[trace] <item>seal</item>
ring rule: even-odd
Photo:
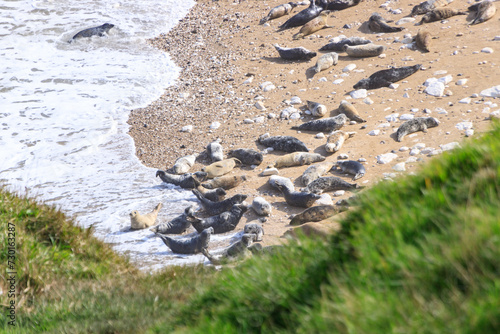
[[[315,52],[310,51],[303,47],[299,47],[291,48],[281,47],[277,44],[274,44],[274,46],[278,52],[281,58],[285,60],[300,61],[308,61],[317,55],[317,53]]]
[[[432,38],[429,32],[419,30],[417,34],[414,39],[415,39],[415,43],[418,48],[424,51],[429,52],[430,52],[430,49]]]
[[[218,202],[223,200],[226,195],[226,191],[222,188],[218,188],[210,190],[205,189],[205,188],[200,185],[198,185],[196,189],[206,198],[214,202]]]
[[[427,0],[413,7],[410,16],[414,16],[426,14],[428,12],[436,8],[441,7],[447,6],[450,3],[454,1],[452,0]]]
[[[456,15],[467,15],[467,13],[450,8],[437,8],[428,12],[424,15],[419,23],[420,24],[433,22],[443,20],[452,17]]]
[[[342,10],[356,5],[360,3],[362,1],[360,0],[320,0],[320,4],[325,10],[336,11]]]
[[[290,14],[292,10],[296,7],[297,7],[297,4],[293,2],[289,2],[289,3],[279,5],[271,9],[267,15],[267,16],[261,19],[260,22],[261,25],[265,23],[270,20],[271,20]]]
[[[359,114],[355,107],[352,104],[345,100],[342,100],[340,104],[339,109],[339,113],[346,115],[349,120],[354,121],[358,123],[362,123],[367,121],[366,120],[362,119]]]
[[[305,24],[318,16],[323,9],[324,8],[316,5],[316,0],[312,0],[309,7],[301,11],[290,18],[286,22],[279,26],[279,31],[295,27],[301,26]]]
[[[392,27],[388,25],[386,20],[379,14],[377,13],[373,13],[369,19],[368,24],[369,29],[373,32],[379,33],[383,32],[384,33],[399,32],[403,30],[405,28],[401,27]]]
[[[255,235],[255,241],[262,241],[264,233],[264,230],[261,224],[257,223],[249,223],[244,226],[244,234],[251,234]]]
[[[191,238],[175,239],[169,237],[161,234],[156,234],[165,244],[168,247],[175,253],[184,254],[194,254],[202,252],[203,249],[207,249],[210,239],[211,234],[214,232],[213,228],[208,228],[205,230],[201,231],[201,233],[196,236]]]
[[[267,147],[271,147],[275,150],[277,150],[289,153],[296,152],[308,152],[309,150],[303,142],[296,138],[291,136],[271,136],[267,133],[259,136],[258,142],[262,145]]]
[[[207,173],[207,178],[211,179],[229,173],[235,166],[237,162],[241,163],[238,159],[234,158],[230,158],[232,159],[227,159],[215,162],[208,166],[202,167],[202,171]]]
[[[482,23],[490,19],[494,16],[496,12],[496,8],[494,3],[493,2],[493,1],[486,0],[468,7],[468,11],[475,11],[476,13],[473,19],[469,24],[472,25]]]
[[[255,239],[255,234],[243,234],[241,239],[232,244],[227,248],[223,250],[220,256],[216,257],[209,252],[207,248],[202,250],[202,254],[206,256],[210,262],[211,262],[215,265],[219,265],[226,261],[230,261],[234,259],[239,256],[247,256],[251,254],[248,248],[254,243]]]
[[[332,177],[321,177],[311,182],[304,190],[308,191],[315,194],[320,194],[326,191],[347,190],[353,189],[357,189],[360,187],[356,184],[351,184],[345,181],[338,177],[330,176]]]
[[[339,114],[338,116],[314,120],[304,123],[299,126],[293,126],[292,129],[300,130],[313,131],[330,132],[336,130],[338,130],[344,126],[347,121],[347,116],[344,114]]]
[[[307,208],[312,206],[316,200],[318,200],[321,196],[313,193],[307,192],[297,192],[295,191],[291,192],[288,188],[283,186],[279,184],[276,184],[276,187],[283,193],[286,203],[292,206],[303,207]]]
[[[270,203],[266,201],[263,197],[255,197],[252,203],[252,207],[256,214],[260,216],[268,216],[270,215],[272,211],[272,207]]]
[[[330,52],[323,55],[319,57],[316,63],[316,64],[313,68],[315,72],[316,73],[320,73],[319,72],[327,69],[337,64],[338,62],[338,54],[334,52]]]
[[[273,187],[278,188],[278,185],[287,188],[290,192],[294,192],[295,190],[294,186],[291,180],[288,178],[276,175],[272,175],[268,180],[269,184]]]
[[[188,173],[181,175],[169,174],[162,170],[158,170],[156,173],[156,177],[160,177],[163,182],[173,184],[182,188],[187,189],[191,189],[196,188],[198,183],[205,181],[207,177],[207,173],[204,172]]]
[[[178,158],[175,162],[173,166],[173,172],[178,175],[188,173],[191,168],[194,164],[196,159],[196,155],[192,154],[184,157]]]
[[[208,189],[223,188],[221,189],[227,190],[231,189],[237,186],[243,182],[247,180],[247,178],[244,174],[240,176],[227,176],[217,177],[209,181],[202,183],[201,186]]]
[[[322,117],[327,113],[327,109],[325,105],[315,102],[307,100],[307,106],[308,108],[311,112],[312,116],[317,117]]]
[[[277,168],[290,167],[297,166],[308,165],[314,162],[324,161],[326,159],[322,155],[314,153],[300,152],[296,152],[284,155],[277,158],[277,160],[269,165],[268,168]]]
[[[407,135],[418,131],[422,131],[426,133],[428,128],[430,128],[438,126],[439,122],[438,120],[432,117],[418,117],[405,122],[399,127],[396,133],[396,139],[399,143]]]
[[[229,155],[239,160],[242,164],[249,165],[259,165],[263,162],[263,157],[262,153],[252,149],[237,149],[229,152]]]
[[[293,34],[293,39],[296,40],[303,38],[313,33],[326,28],[333,28],[333,26],[328,26],[327,21],[328,15],[332,12],[330,11],[321,11],[319,15],[302,26],[298,33],[294,35]]]
[[[338,160],[336,166],[339,167],[344,173],[348,173],[353,175],[355,176],[352,178],[352,182],[364,176],[366,172],[365,168],[361,163],[357,161],[349,160],[342,161]]]
[[[389,87],[391,84],[401,80],[413,74],[419,70],[423,66],[420,64],[416,64],[418,65],[399,67],[401,68],[394,68],[378,71],[374,73],[367,78],[361,80],[352,87],[355,89],[375,89],[383,87]]]
[[[160,209],[162,208],[162,203],[159,203],[152,211],[148,213],[143,215],[139,213],[139,212],[135,210],[133,211],[129,214],[131,222],[131,229],[133,230],[142,229],[153,226],[155,223],[158,214]]]
[[[307,209],[300,213],[293,216],[290,222],[290,225],[295,226],[310,222],[317,222],[328,218],[340,212],[340,210],[332,205],[322,205],[318,206],[314,206]]]
[[[206,148],[207,153],[210,158],[212,162],[220,161],[223,160],[223,149],[219,142],[219,140],[218,140],[208,144]]]
[[[335,164],[334,162],[329,161],[325,161],[325,162],[314,164],[308,167],[304,172],[301,177],[301,181],[305,187],[313,181],[327,173]]]
[[[378,56],[383,53],[386,49],[386,46],[371,44],[372,43],[368,44],[356,45],[354,46],[344,45],[344,50],[347,54],[348,56],[353,57],[359,58],[364,57],[371,57]]]
[[[188,217],[194,214],[195,205],[191,205],[185,209],[184,213],[176,217],[169,222],[160,224],[151,228],[150,230],[155,233],[166,234],[181,234],[185,232],[191,225],[191,223]]]
[[[342,146],[346,139],[350,138],[355,135],[356,132],[345,132],[341,130],[337,130],[330,134],[327,139],[327,143],[325,145],[325,150],[330,153],[334,153],[338,151]]]
[[[344,46],[346,45],[350,46],[361,45],[372,43],[372,41],[364,38],[365,37],[352,37],[348,38],[345,38],[338,42],[331,42],[325,45],[318,50],[321,51],[333,51],[340,52],[344,51]]]
[[[217,215],[202,219],[192,216],[192,220],[191,222],[194,228],[199,232],[211,227],[213,228],[213,233],[218,234],[228,232],[234,230],[241,218],[243,214],[247,211],[247,207],[242,204],[234,204],[230,210]]]
[[[197,190],[193,188],[192,192],[198,199],[202,207],[206,213],[210,216],[218,215],[223,212],[228,211],[232,208],[233,205],[241,203],[247,198],[247,195],[239,194],[235,195],[232,197],[222,201],[218,202],[214,202],[209,200],[205,197]]]
[[[76,39],[88,37],[97,36],[102,37],[106,33],[108,33],[110,29],[114,27],[114,25],[109,23],[105,23],[105,24],[99,26],[86,29],[83,30],[74,35],[70,41],[70,42]]]

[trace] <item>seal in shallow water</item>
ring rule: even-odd
[[[420,64],[416,64],[418,65],[399,67],[401,68],[394,68],[378,71],[374,73],[367,78],[361,80],[352,87],[355,89],[375,89],[383,87],[389,87],[391,84],[401,80],[413,74],[419,70],[423,66]]]
[[[246,206],[242,204],[234,204],[230,210],[217,215],[206,218],[199,218],[192,216],[192,221],[191,222],[194,228],[199,232],[211,227],[213,228],[213,233],[216,234],[228,232],[234,230],[243,215],[247,210]]]
[[[198,198],[202,207],[206,213],[210,216],[217,215],[223,212],[231,209],[234,204],[238,204],[243,202],[247,197],[247,195],[239,194],[235,195],[232,197],[222,201],[218,202],[214,202],[205,198],[198,190],[194,189],[192,191],[194,195]]]
[[[137,210],[133,211],[129,214],[131,222],[131,229],[135,230],[138,229],[143,229],[154,225],[155,222],[159,211],[162,207],[162,203],[159,203],[151,212],[143,215],[140,214]]]
[[[427,129],[438,126],[439,122],[438,120],[432,117],[418,117],[405,122],[398,129],[396,133],[396,139],[399,143],[407,135],[419,131],[427,132]]]
[[[317,55],[316,52],[314,52],[310,51],[303,47],[299,47],[291,48],[281,47],[277,44],[274,44],[274,46],[278,52],[281,58],[285,60],[295,60],[300,61],[305,60],[309,60]]]
[[[318,16],[323,9],[324,8],[316,5],[316,0],[312,0],[309,7],[301,11],[290,18],[286,22],[279,26],[279,31],[303,25],[310,21]]]
[[[348,173],[353,175],[355,176],[352,178],[352,182],[364,176],[366,172],[365,168],[360,162],[351,160],[347,160],[343,161],[337,161],[337,165],[343,172]]]
[[[291,136],[271,136],[267,133],[259,136],[258,142],[263,145],[267,147],[272,147],[273,149],[289,153],[296,152],[308,152],[309,150],[303,142],[296,138]]]
[[[150,230],[155,233],[166,234],[181,234],[185,232],[191,225],[191,221],[187,218],[193,214],[194,214],[194,204],[185,209],[184,213],[176,217],[169,222],[160,224],[151,228]]]
[[[163,182],[170,183],[185,189],[191,189],[196,188],[199,183],[205,181],[207,177],[207,173],[204,172],[188,173],[181,175],[169,174],[162,170],[158,170],[156,173],[156,177],[160,177]]]
[[[200,232],[197,236],[190,238],[175,239],[161,234],[156,233],[156,236],[160,237],[167,247],[168,246],[174,253],[185,254],[194,254],[202,252],[202,250],[207,248],[210,240],[210,234],[214,233],[214,229],[210,227]]]
[[[267,21],[275,19],[289,14],[296,6],[297,8],[297,4],[293,2],[289,2],[289,3],[279,5],[271,9],[267,15],[267,16],[260,20],[261,25],[267,22]]]
[[[81,31],[74,35],[70,41],[80,38],[88,37],[97,36],[101,37],[104,36],[104,33],[108,33],[110,29],[114,27],[114,25],[109,23],[108,23],[103,24],[103,25],[86,29]]]

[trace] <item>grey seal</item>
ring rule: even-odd
[[[335,52],[331,52],[323,55],[319,57],[317,61],[315,66],[313,68],[316,74],[331,67],[332,66],[336,65],[338,62],[338,54]]]
[[[223,148],[219,142],[218,141],[214,141],[214,142],[209,143],[206,148],[206,150],[212,162],[215,162],[223,160]]]
[[[200,253],[202,250],[207,248],[209,243],[211,234],[214,232],[214,229],[209,227],[196,236],[191,238],[174,239],[164,235],[156,233],[156,236],[160,237],[167,247],[168,246],[174,253],[185,254],[193,254]]]
[[[300,152],[296,152],[288,154],[279,157],[272,163],[267,168],[277,168],[290,167],[297,166],[308,165],[314,162],[323,161],[325,160],[325,157],[321,155],[316,153]]]
[[[139,229],[143,229],[152,226],[155,222],[160,209],[162,208],[162,203],[159,203],[152,211],[146,214],[141,214],[136,210],[133,211],[129,214],[131,222],[131,229],[134,230]]]
[[[333,166],[334,168],[335,162],[329,161],[325,161],[325,162],[314,164],[308,167],[304,172],[301,177],[301,181],[305,187],[313,181],[322,176],[332,169]]]
[[[352,184],[345,181],[338,177],[330,176],[332,177],[321,177],[311,182],[304,190],[308,191],[315,194],[320,194],[327,191],[344,190],[356,189],[360,187],[356,184]]]
[[[312,206],[316,200],[318,200],[321,196],[313,193],[307,192],[301,192],[291,191],[286,187],[276,183],[276,187],[283,193],[286,203],[292,206],[303,207],[307,208]]]
[[[207,178],[211,179],[229,173],[235,167],[237,163],[241,163],[238,159],[234,158],[229,158],[231,159],[226,159],[214,162],[211,164],[202,168],[202,171],[207,173]]]
[[[178,175],[180,174],[184,174],[188,172],[194,164],[196,159],[196,155],[192,153],[192,155],[185,156],[177,159],[174,164],[172,169],[174,173]]]
[[[339,113],[344,114],[346,115],[349,120],[354,121],[358,123],[362,123],[367,121],[363,119],[362,119],[357,110],[351,103],[345,100],[342,100],[340,104],[339,109]]]
[[[451,17],[457,15],[468,15],[466,14],[468,13],[457,10],[450,8],[436,8],[425,14],[422,18],[419,24],[428,23],[443,20]]]
[[[192,220],[191,222],[194,228],[199,232],[200,232],[210,227],[213,227],[213,233],[218,234],[228,232],[234,230],[243,215],[247,210],[246,206],[242,204],[234,204],[230,210],[217,215],[206,218],[199,218],[192,216]]]
[[[332,216],[338,213],[339,209],[331,205],[322,205],[318,206],[315,206],[308,208],[302,212],[293,216],[290,222],[290,225],[295,226],[304,224],[308,222],[317,222],[323,220]]]
[[[232,196],[232,197],[219,202],[214,202],[208,199],[196,189],[193,189],[192,192],[198,199],[202,207],[206,213],[210,216],[214,216],[226,211],[230,210],[234,204],[238,204],[243,202],[247,197],[247,195],[239,194]]]
[[[473,5],[469,7],[468,6],[468,11],[476,11],[475,15],[473,19],[469,24],[473,25],[476,24],[482,23],[490,19],[494,16],[496,12],[496,8],[494,3],[492,2],[494,1],[485,0]]]
[[[259,136],[258,142],[263,145],[267,147],[272,147],[273,149],[289,153],[296,152],[309,152],[309,150],[303,142],[296,138],[291,136],[269,136],[269,134],[266,134]]]
[[[386,33],[395,32],[399,32],[403,30],[405,28],[401,27],[392,27],[388,25],[386,20],[379,14],[377,13],[373,13],[369,19],[368,24],[368,26],[372,32],[378,32],[376,33],[382,32]]]
[[[308,108],[311,112],[312,116],[317,117],[322,117],[327,113],[327,109],[326,106],[317,102],[307,100],[307,106]]]
[[[337,11],[345,9],[356,5],[360,3],[363,0],[320,0],[320,5],[326,10]]]
[[[399,127],[396,133],[396,139],[399,143],[406,135],[419,131],[427,132],[427,129],[438,126],[439,122],[438,120],[432,117],[418,117],[405,122]]]
[[[213,202],[218,202],[223,200],[227,193],[226,192],[223,188],[219,188],[213,189],[208,190],[202,186],[201,187],[201,183],[196,189],[201,193],[205,196],[204,197],[212,201]]]
[[[353,175],[355,176],[352,178],[352,182],[364,176],[366,172],[365,168],[360,162],[352,160],[348,160],[342,161],[338,160],[340,161],[337,161],[337,165],[343,172],[348,173]]]
[[[415,43],[418,48],[424,51],[429,52],[430,52],[430,47],[432,39],[432,38],[429,32],[425,31],[421,31],[419,30],[417,34],[414,39],[415,39]]]
[[[235,176],[227,176],[217,177],[209,181],[202,183],[201,186],[207,189],[211,189],[220,188],[227,190],[231,189],[237,186],[243,182],[247,180],[247,178],[245,175]]]
[[[330,15],[330,11],[322,11],[319,15],[302,26],[300,30],[297,34],[293,35],[293,39],[296,40],[302,38],[320,30],[326,28],[332,28],[334,27],[327,24],[327,20],[329,13]]]
[[[394,68],[378,71],[374,73],[367,78],[361,80],[352,87],[355,89],[375,89],[383,87],[389,87],[391,84],[401,80],[413,74],[419,70],[423,66],[420,64],[416,64],[418,65],[399,67],[401,68]]]
[[[293,126],[292,129],[300,130],[313,131],[329,132],[333,131],[338,130],[344,126],[348,119],[345,114],[340,114],[334,117],[325,118],[314,120],[304,123],[299,126]]]
[[[357,132],[345,132],[341,130],[338,130],[333,132],[329,135],[327,139],[327,143],[325,145],[325,150],[330,153],[334,153],[338,151],[343,145],[345,141],[349,138],[353,137],[356,133]]]
[[[312,0],[309,7],[301,11],[290,18],[281,25],[279,27],[279,31],[295,27],[301,26],[305,24],[315,18],[320,14],[323,9],[323,7],[317,5],[316,0]]]
[[[105,23],[105,24],[98,26],[86,29],[83,30],[74,35],[70,41],[80,38],[82,38],[96,36],[102,37],[106,33],[108,33],[110,29],[114,27],[114,25],[109,23]]]
[[[222,251],[221,255],[216,257],[211,254],[206,248],[202,250],[202,254],[206,256],[210,262],[216,265],[219,265],[226,261],[230,261],[235,258],[242,255],[244,256],[250,254],[249,247],[254,243],[255,239],[255,234],[243,234],[240,240],[237,241]]]
[[[309,50],[303,47],[299,47],[291,48],[281,47],[277,44],[274,44],[274,46],[278,52],[281,58],[285,60],[300,61],[306,60],[307,61],[316,56],[318,54],[315,52],[309,51]]]
[[[251,234],[255,235],[255,241],[262,241],[263,236],[264,234],[264,230],[261,224],[257,223],[249,223],[244,226],[244,233],[247,234]]]
[[[242,164],[249,165],[259,165],[263,162],[263,157],[262,153],[252,149],[244,149],[243,148],[239,149],[233,150],[229,152],[229,155],[238,159]]]
[[[271,9],[267,15],[267,16],[261,19],[260,22],[261,25],[267,22],[267,21],[275,19],[289,14],[296,6],[297,8],[297,4],[293,2],[289,2],[289,3],[279,5]]]
[[[277,185],[287,188],[290,192],[294,192],[295,190],[294,186],[292,182],[289,178],[287,178],[277,175],[273,175],[269,178],[268,182],[271,186],[279,189]]]
[[[414,16],[426,14],[428,12],[436,8],[445,6],[454,1],[452,0],[427,0],[413,7],[410,16]]]
[[[364,38],[365,37],[352,37],[348,38],[345,38],[338,42],[331,42],[325,45],[318,50],[321,51],[333,51],[340,52],[344,51],[344,46],[348,45],[349,46],[362,45],[372,43],[372,41]]]
[[[191,223],[188,217],[194,214],[194,210],[195,206],[191,205],[185,209],[184,213],[176,217],[169,222],[160,224],[151,228],[150,230],[155,233],[164,234],[181,234],[185,232],[191,225]]]
[[[367,44],[352,46],[346,45],[344,46],[344,50],[347,54],[348,56],[353,57],[359,58],[366,57],[372,57],[381,55],[386,49],[386,47],[381,45],[378,45],[370,43],[371,44]]]
[[[169,174],[162,170],[158,170],[156,173],[156,177],[160,177],[163,182],[170,183],[185,189],[191,189],[196,188],[199,183],[205,181],[207,177],[207,173],[201,172],[192,173],[188,173],[181,175]]]
[[[252,203],[252,207],[256,214],[260,216],[268,216],[272,213],[272,208],[271,204],[262,197],[255,197]]]

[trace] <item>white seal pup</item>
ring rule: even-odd
[[[364,38],[365,37],[352,37],[348,38],[345,38],[338,42],[330,42],[319,49],[319,51],[333,51],[340,52],[344,51],[344,46],[347,45],[351,46],[356,45],[360,45],[372,43],[372,41]]]
[[[230,210],[217,215],[206,218],[199,218],[192,216],[191,222],[194,228],[199,232],[200,232],[210,227],[213,227],[213,233],[218,234],[228,232],[234,230],[243,215],[247,210],[247,206],[240,204],[234,204]]]
[[[262,241],[264,233],[264,230],[261,224],[257,223],[249,223],[245,225],[244,229],[244,233],[247,234],[251,234],[255,235],[255,241]]]
[[[232,197],[219,202],[214,202],[210,200],[205,197],[197,190],[193,188],[192,192],[198,199],[202,207],[206,213],[210,216],[214,216],[226,211],[230,210],[234,204],[238,204],[243,202],[247,197],[247,195],[239,194],[235,195]]]
[[[263,159],[263,154],[255,150],[251,149],[237,149],[229,152],[229,155],[239,160],[242,164],[249,165],[259,165],[262,163]]]
[[[96,36],[102,37],[106,33],[108,33],[110,29],[114,27],[114,25],[109,23],[105,23],[105,24],[99,26],[86,29],[83,30],[74,35],[70,41],[69,42],[76,39],[81,38]]]
[[[305,187],[313,181],[322,176],[332,169],[335,165],[335,162],[329,161],[325,161],[325,162],[314,164],[308,167],[304,172],[301,177],[301,181]]]
[[[160,177],[163,182],[173,184],[182,188],[187,189],[192,189],[197,187],[199,183],[205,181],[207,177],[207,173],[204,172],[188,173],[181,175],[169,174],[162,170],[158,170],[156,173],[156,177]]]
[[[299,126],[293,126],[292,129],[301,130],[311,131],[326,132],[330,132],[336,130],[338,130],[344,126],[348,119],[345,114],[340,114],[334,117],[325,118],[314,120],[304,123]]]
[[[173,172],[178,175],[180,174],[184,174],[188,172],[194,164],[196,159],[196,155],[192,153],[192,155],[185,156],[177,159],[174,164],[173,167]]]
[[[291,180],[288,178],[277,175],[272,175],[269,179],[268,181],[271,186],[280,190],[277,186],[281,186],[287,188],[290,192],[294,192],[295,190],[294,186]]]
[[[281,58],[285,60],[300,61],[304,61],[302,60],[308,61],[317,55],[317,53],[315,52],[310,51],[303,47],[299,47],[291,48],[281,47],[277,44],[274,44],[274,46],[278,52]]]
[[[348,56],[353,57],[359,58],[364,57],[373,57],[378,56],[383,53],[386,49],[386,47],[381,45],[371,44],[364,44],[362,45],[351,46],[347,45],[344,46],[344,50],[347,54]]]
[[[344,143],[348,138],[350,138],[356,134],[356,132],[345,132],[341,130],[338,130],[333,132],[329,135],[327,139],[327,143],[325,145],[325,150],[330,153],[334,153],[340,150]]]
[[[352,184],[345,181],[338,177],[330,176],[332,177],[321,177],[311,182],[304,190],[312,193],[319,194],[327,191],[346,190],[357,189],[360,187],[356,184]]]
[[[300,213],[293,216],[290,222],[290,225],[295,226],[304,224],[308,222],[316,222],[321,221],[330,217],[336,214],[341,210],[332,205],[321,205],[319,206],[314,206],[307,209]]]
[[[259,136],[258,142],[262,145],[268,147],[272,147],[273,149],[289,153],[296,152],[309,152],[309,150],[303,142],[296,138],[291,136],[271,136],[267,133]]]
[[[152,211],[148,213],[143,215],[141,214],[136,210],[133,211],[129,214],[131,222],[131,229],[133,230],[142,229],[153,226],[154,225],[157,218],[157,216],[159,212],[162,207],[162,203],[159,203]]]
[[[212,162],[220,161],[223,160],[223,148],[221,144],[220,145],[219,140],[212,142],[207,145],[206,150]]]
[[[318,200],[321,196],[313,193],[307,192],[298,192],[294,191],[292,192],[286,187],[284,187],[277,183],[276,187],[283,193],[286,203],[292,206],[303,207],[307,208],[312,206],[316,200]]]
[[[272,208],[271,204],[262,197],[255,197],[251,205],[256,214],[260,216],[268,216],[272,213]]]
[[[340,104],[339,109],[339,113],[344,114],[346,115],[349,120],[354,121],[358,123],[362,123],[367,121],[365,120],[360,117],[359,113],[355,107],[349,102],[345,100],[343,100]]]
[[[197,236],[190,238],[175,239],[161,234],[156,234],[156,236],[160,237],[167,247],[169,247],[174,253],[185,254],[194,254],[202,252],[202,250],[208,248],[209,243],[211,234],[214,232],[213,228],[208,228],[200,232]]]
[[[150,230],[155,233],[166,234],[181,234],[185,232],[191,225],[191,223],[188,217],[194,214],[195,206],[191,205],[185,209],[184,213],[176,217],[170,221],[165,223],[160,224],[151,228]]]
[[[319,72],[327,69],[337,64],[338,62],[338,54],[335,52],[331,52],[323,55],[319,57],[317,61],[315,66],[313,68],[315,72],[316,73],[320,73]]]
[[[392,27],[388,25],[386,20],[379,14],[377,13],[373,13],[369,19],[368,24],[368,26],[372,32],[376,32],[378,33],[382,32],[386,33],[395,32],[399,32],[403,30],[405,28],[401,27]]]
[[[267,15],[267,16],[261,19],[260,22],[261,25],[267,22],[267,21],[275,19],[289,14],[296,6],[297,8],[297,4],[293,2],[289,2],[289,3],[279,5],[271,9]]]
[[[476,13],[473,19],[469,24],[472,25],[482,23],[490,19],[494,16],[496,12],[496,8],[494,2],[489,0],[485,0],[473,5],[469,7],[468,6],[468,11],[475,11]]]
[[[322,117],[327,113],[327,109],[325,105],[315,102],[307,100],[307,106],[313,117]]]
[[[418,65],[399,67],[401,68],[394,68],[383,70],[378,71],[374,73],[368,78],[362,79],[352,87],[355,89],[375,89],[383,87],[389,87],[391,84],[401,80],[413,74],[419,70],[423,66],[420,64],[416,64]]]
[[[336,166],[340,168],[343,172],[348,173],[353,175],[355,176],[352,178],[352,182],[364,176],[366,172],[365,168],[360,162],[352,160],[347,160],[343,161],[339,160],[338,162],[337,160]]]
[[[399,127],[396,133],[396,139],[399,143],[407,135],[419,131],[427,132],[427,129],[430,128],[435,127],[439,125],[439,121],[432,117],[418,117],[405,122]]]

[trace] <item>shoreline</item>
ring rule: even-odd
[[[305,7],[300,5],[291,15],[268,22],[270,26],[262,26],[257,23],[273,7],[282,3],[277,1],[212,2],[198,0],[186,16],[168,33],[151,40],[153,45],[167,53],[182,70],[176,83],[166,89],[162,97],[145,108],[131,110],[128,122],[139,160],[148,167],[167,169],[181,156],[203,152],[209,142],[220,138],[225,151],[238,148],[265,149],[255,142],[260,134],[296,136],[315,152],[326,156],[328,161],[335,161],[339,154],[347,154],[351,160],[366,159],[367,176],[357,180],[357,184],[369,186],[386,177],[400,174],[391,167],[404,161],[406,173],[417,170],[422,162],[432,158],[426,154],[411,155],[400,148],[423,144],[428,148],[439,149],[439,145],[465,140],[464,131],[456,129],[457,122],[472,122],[476,135],[489,129],[484,103],[494,99],[473,98],[470,104],[457,103],[462,99],[499,84],[500,72],[495,61],[496,54],[474,53],[486,47],[497,48],[500,43],[493,41],[498,15],[489,21],[475,26],[466,26],[465,16],[450,17],[446,23],[436,22],[423,26],[432,33],[439,32],[430,54],[402,47],[405,34],[415,35],[421,27],[410,24],[403,25],[406,29],[400,33],[384,34],[367,33],[364,23],[374,10],[395,21],[410,13],[412,2],[390,3],[402,11],[394,15],[391,8],[382,9],[373,2],[362,2],[357,6],[329,14],[329,21],[335,28],[325,29],[296,42],[291,38],[299,28],[276,32],[276,27]],[[358,110],[367,123],[344,126],[343,130],[357,132],[354,137],[346,141],[343,148],[335,154],[327,154],[324,148],[325,139],[315,138],[315,133],[300,133],[290,128],[313,118],[303,114],[300,120],[280,119],[281,111],[290,106],[303,111],[306,99],[324,103],[333,117],[340,102],[347,98]],[[289,62],[280,60],[272,45],[276,43],[288,47],[303,46],[314,52],[337,35],[366,37],[387,47],[386,56],[356,59],[339,52],[339,64],[313,76],[310,70],[317,58],[309,62]],[[265,156],[263,163],[253,170],[249,167],[237,168],[230,175],[247,175],[251,179],[227,193],[229,197],[237,193],[248,194],[248,204],[257,196],[262,196],[273,205],[273,213],[263,225],[266,232],[263,245],[281,242],[283,233],[291,228],[288,224],[288,215],[298,213],[303,209],[287,206],[281,194],[267,184],[268,177],[259,176],[262,170],[281,153],[274,152]],[[349,93],[354,83],[376,71],[391,66],[407,66],[422,63],[425,69],[400,82],[395,89],[385,88],[367,91],[372,104],[367,104],[364,99],[350,99]],[[397,143],[391,136],[403,121],[387,122],[385,117],[395,113],[424,117],[431,116],[440,119],[440,126]],[[437,97],[426,95],[422,84],[427,78],[453,75],[445,96]],[[280,169],[280,175],[291,178],[296,188],[302,187],[299,177],[308,166]],[[394,152],[399,156],[389,164],[377,164],[376,155]],[[246,223],[260,218],[250,209],[239,224],[236,231],[241,230]],[[277,87],[269,92],[263,92],[259,85],[268,80]],[[296,95],[303,101],[300,105],[290,105],[290,99]],[[200,160],[191,170],[199,170],[209,162]],[[350,182],[351,177],[338,172],[329,173]],[[356,70],[349,72],[342,72],[347,64],[356,64]],[[180,132],[181,127],[193,125],[192,133]],[[469,84],[460,86],[455,84],[461,78],[467,79]],[[261,111],[253,105],[260,100],[266,109]],[[333,198],[333,202],[353,194],[346,190],[345,195]],[[371,130],[381,130],[378,136],[367,135]],[[214,121],[221,123],[218,129],[209,128]],[[460,5],[452,3],[450,7],[459,9]],[[263,118],[263,123],[256,123],[258,116]],[[334,80],[345,80],[340,84],[333,84]],[[251,77],[253,82],[244,83]]]

